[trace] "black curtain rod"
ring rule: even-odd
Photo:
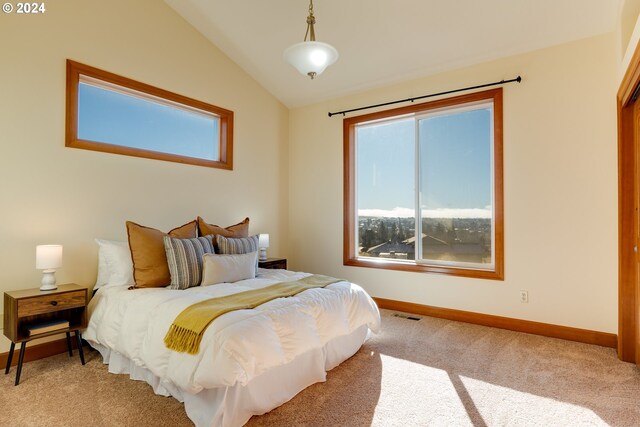
[[[347,113],[389,105],[406,102],[413,102],[416,100],[443,95],[464,91],[482,88],[516,82],[520,83],[522,79],[521,76],[517,76],[516,78],[489,83],[481,85],[473,86],[457,89],[415,97],[367,106],[335,112],[329,112],[328,115],[330,117],[341,114],[344,116]]]

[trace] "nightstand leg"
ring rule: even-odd
[[[15,347],[15,343],[11,342],[10,349],[8,356],[7,362],[5,370],[5,375],[9,373],[11,365],[13,355]]]
[[[82,346],[82,342],[81,335],[77,329],[75,332],[75,335],[77,340],[77,344],[78,350],[80,357],[82,365],[85,365],[84,355]]]
[[[71,339],[70,332],[66,332],[66,336],[67,344],[68,349],[69,357],[72,357],[73,356],[72,347],[72,343]]]
[[[15,386],[19,385],[19,382],[25,353],[27,342],[25,341],[21,343],[21,345],[16,375]]]

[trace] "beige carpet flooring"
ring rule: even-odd
[[[267,414],[250,419],[248,426],[613,426],[640,426],[640,371],[633,365],[618,361],[614,349],[605,348],[427,317],[414,321],[392,316],[393,312],[383,310],[383,332],[369,340],[356,355],[329,373],[327,381],[307,388],[289,402]],[[76,355],[72,360],[64,354],[25,364],[20,385],[13,387],[15,367],[9,375],[0,375],[0,426],[191,426],[182,405],[174,399],[155,396],[147,383],[128,380],[128,376],[109,374],[96,351],[87,355],[87,365],[82,367]]]

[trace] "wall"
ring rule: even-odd
[[[638,18],[640,11],[640,0],[625,0],[621,3],[618,21],[615,33],[617,38],[619,55],[618,78],[618,82],[621,82],[628,67],[637,45],[640,40],[640,22],[638,22]]]
[[[617,181],[615,96],[617,64],[615,34],[604,35],[433,76],[292,110],[290,114],[290,214],[290,268],[347,278],[361,285],[372,295],[385,298],[575,327],[617,333]],[[342,266],[343,232],[343,186],[342,121],[340,116],[326,117],[329,112],[515,77],[519,74],[523,77],[523,83],[504,86],[504,147],[505,281],[496,281]],[[519,290],[528,290],[530,303],[519,302]]]
[[[200,215],[209,221],[224,226],[233,224],[248,216],[252,219],[250,232],[268,232],[271,236],[270,255],[287,255],[287,172],[288,110],[165,4],[154,0],[116,0],[103,1],[67,0],[47,3],[44,15],[0,14],[0,51],[3,59],[0,68],[0,233],[0,291],[40,286],[41,273],[35,269],[35,248],[36,244],[57,243],[64,245],[64,264],[57,274],[58,283],[73,282],[88,286],[95,282],[97,259],[96,237],[126,241],[125,221],[130,220],[165,230],[187,222]],[[229,171],[66,148],[64,144],[65,102],[65,62],[68,58],[235,111],[234,170]],[[8,340],[0,339],[0,352],[8,350]]]
[[[640,0],[623,0],[620,7],[616,31],[616,36],[618,39],[618,45],[620,54],[620,59],[622,59],[632,39],[638,15],[640,12]]]

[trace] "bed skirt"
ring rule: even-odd
[[[223,387],[203,390],[196,394],[186,393],[169,382],[162,380],[147,369],[136,365],[133,361],[118,353],[96,343],[89,343],[102,354],[104,364],[108,364],[108,372],[116,374],[128,374],[131,379],[145,381],[151,386],[156,394],[164,396],[172,396],[184,404],[187,415],[198,427],[236,427],[244,425],[252,416],[264,414],[288,401],[301,391],[312,384],[326,381],[326,373],[356,353],[368,336],[369,330],[367,326],[363,325],[350,334],[332,339],[324,347],[303,353],[287,364],[272,369],[254,378],[244,386],[237,384],[231,387]]]

